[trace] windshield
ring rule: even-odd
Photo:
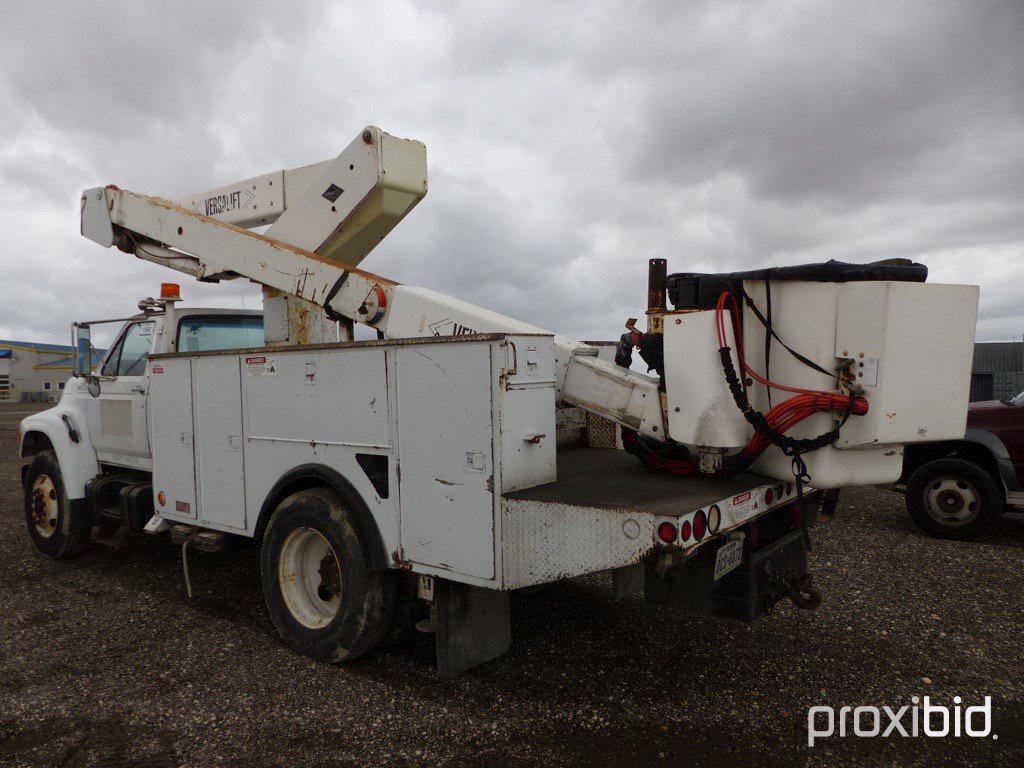
[[[1011,398],[1008,400],[1009,404],[1016,406],[1024,406],[1024,391]]]
[[[229,315],[195,315],[185,317],[179,322],[176,346],[177,352],[194,352],[211,351],[263,346],[264,342],[263,317],[259,316]]]

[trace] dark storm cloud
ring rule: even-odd
[[[644,148],[632,170],[639,174],[698,180],[717,173],[741,172],[757,196],[797,200],[820,194],[856,207],[892,196],[936,202],[1024,191],[1024,177],[1009,172],[1005,160],[1021,158],[1024,52],[1020,46],[1024,20],[1024,3],[1008,2],[967,5],[886,3],[789,4],[777,7],[776,25],[765,33],[763,12],[753,9],[737,18],[716,52],[696,63],[686,62],[643,88],[639,111],[646,116],[637,145]]]
[[[336,154],[367,122],[428,143],[431,194],[363,265],[403,281],[435,288],[557,330],[587,337],[617,335],[625,317],[642,312],[647,257],[668,257],[671,269],[730,269],[761,263],[910,256],[929,263],[935,278],[983,285],[980,337],[1018,337],[1024,329],[1024,171],[1024,5],[1018,2],[949,4],[788,2],[748,3],[594,2],[543,5],[359,3],[313,5],[183,2],[158,13],[143,4],[24,3],[6,11],[0,33],[0,161],[1,225],[0,336],[60,340],[70,319],[126,311],[169,273],[88,243],[77,235],[77,200],[81,188],[107,182],[149,193],[177,196],[274,168],[304,164]],[[258,290],[238,281],[214,287],[185,282],[186,297],[203,304],[258,302]]]

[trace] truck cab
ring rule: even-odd
[[[112,523],[130,523],[129,529],[137,529],[147,521],[149,475],[152,471],[152,428],[148,405],[152,354],[219,350],[264,345],[263,316],[260,310],[182,307],[177,285],[164,284],[161,298],[139,301],[140,312],[129,318],[75,323],[74,328],[79,356],[75,371],[56,406],[28,417],[21,422],[21,457],[54,464],[50,472],[34,473],[35,489],[27,489],[29,511],[36,524],[32,533],[38,547],[55,555],[72,555],[81,549],[69,540],[70,528],[93,528],[98,510],[109,509]],[[118,333],[102,360],[91,361],[91,327],[109,322],[123,322]],[[116,502],[97,504],[96,491],[110,484],[102,478],[117,478],[112,487],[105,487],[106,496],[115,496],[126,487],[133,486],[137,503],[133,514]],[[65,496],[70,513],[63,521],[58,518],[57,496]],[[32,464],[22,466],[23,479],[28,482]]]

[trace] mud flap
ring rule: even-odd
[[[612,570],[612,584],[613,600],[620,601],[644,593],[644,576],[645,568],[642,563],[636,565],[620,567]]]
[[[443,678],[450,679],[471,668],[505,654],[511,645],[509,593],[439,579],[435,579],[434,595],[437,672]]]

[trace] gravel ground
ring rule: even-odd
[[[195,599],[185,597],[178,550],[165,541],[144,540],[124,551],[99,548],[75,560],[55,562],[35,553],[24,530],[16,453],[17,425],[27,406],[0,407],[0,766],[109,766],[652,765],[830,766],[839,765],[1024,765],[1024,616],[1020,607],[1024,588],[1024,516],[1007,515],[984,540],[968,544],[930,540],[910,523],[899,496],[876,488],[847,493],[834,520],[817,531],[812,567],[826,600],[814,613],[780,605],[773,616],[750,626],[654,608],[635,600],[614,604],[607,577],[590,577],[513,599],[513,648],[508,655],[448,683],[434,678],[430,638],[421,635],[399,651],[375,654],[344,667],[321,666],[288,651],[278,640],[261,601],[255,550],[192,557]],[[992,695],[995,739],[832,738],[807,748],[806,712],[813,704],[900,706],[925,693],[945,704],[958,694],[968,705]]]

